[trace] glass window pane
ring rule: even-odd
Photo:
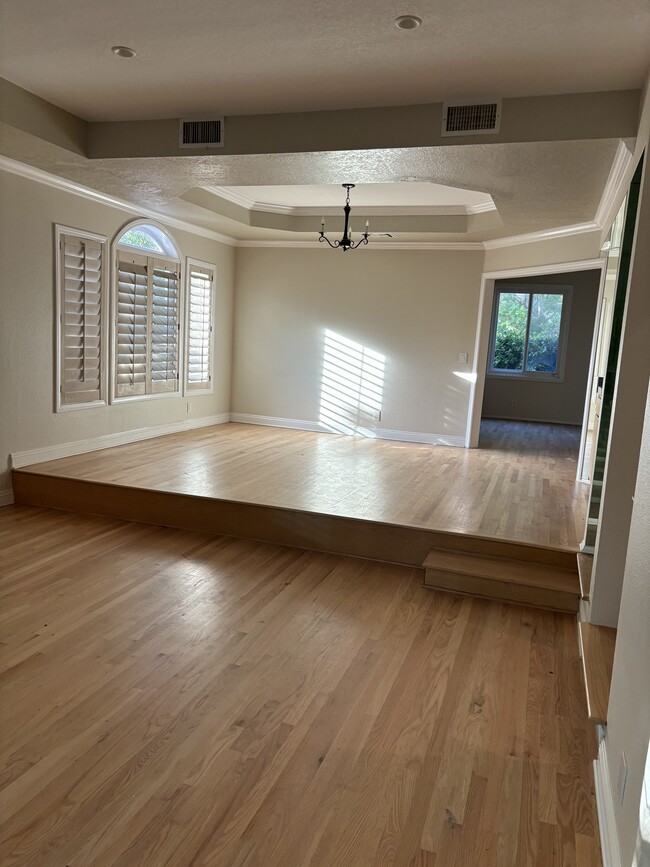
[[[499,296],[493,360],[493,369],[523,371],[523,366],[526,328],[528,316],[528,307],[530,297],[528,293],[510,293],[502,292]]]
[[[557,373],[557,361],[563,301],[563,296],[559,294],[533,294],[532,302],[529,337],[526,364],[526,371]]]

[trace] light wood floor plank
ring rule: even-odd
[[[0,553],[4,591],[0,638],[0,863],[33,867],[191,867],[475,867],[586,867],[599,859],[591,763],[596,747],[594,729],[587,719],[573,617],[423,590],[416,569],[280,548],[271,545],[21,507],[0,510],[0,531],[10,543]]]

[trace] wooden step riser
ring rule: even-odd
[[[451,533],[257,504],[216,499],[31,473],[27,470],[15,470],[12,475],[15,503],[69,510],[141,522],[230,536],[239,536],[284,545],[420,567],[432,547],[552,565],[575,570],[575,552],[502,541],[463,534]]]
[[[433,589],[472,595],[502,601],[533,606],[550,610],[576,613],[579,606],[578,594],[544,588],[496,580],[479,576],[426,568],[424,586]],[[523,575],[521,581],[526,581]]]

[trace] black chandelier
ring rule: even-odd
[[[346,196],[346,200],[344,208],[345,218],[343,233],[343,237],[339,240],[332,242],[325,235],[325,222],[323,217],[321,221],[321,230],[319,234],[319,242],[325,241],[333,248],[340,248],[344,251],[357,248],[363,244],[368,244],[369,226],[369,221],[367,220],[365,226],[365,231],[360,239],[355,244],[352,240],[352,232],[349,220],[351,208],[350,203],[350,190],[355,187],[355,184],[341,184],[347,191]]]

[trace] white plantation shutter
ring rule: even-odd
[[[58,334],[59,358],[58,409],[104,401],[104,377],[102,360],[104,349],[103,286],[104,242],[95,237],[69,233],[57,227],[60,266],[58,276],[59,330]]]
[[[117,253],[117,293],[115,335],[116,354],[115,377],[115,397],[136,396],[157,393],[178,391],[179,264],[119,249]]]
[[[152,277],[151,294],[152,299],[151,322],[151,369],[152,391],[155,393],[178,390],[178,368],[179,364],[178,347],[179,305],[179,279],[178,266],[161,260],[150,260]]]
[[[197,264],[189,260],[188,265],[188,305],[187,328],[186,391],[210,389],[212,377],[212,308],[214,273],[214,268]]]
[[[118,255],[117,282],[116,351],[116,396],[141,395],[146,393],[147,377],[147,349],[149,328],[147,262],[147,257],[120,251]]]

